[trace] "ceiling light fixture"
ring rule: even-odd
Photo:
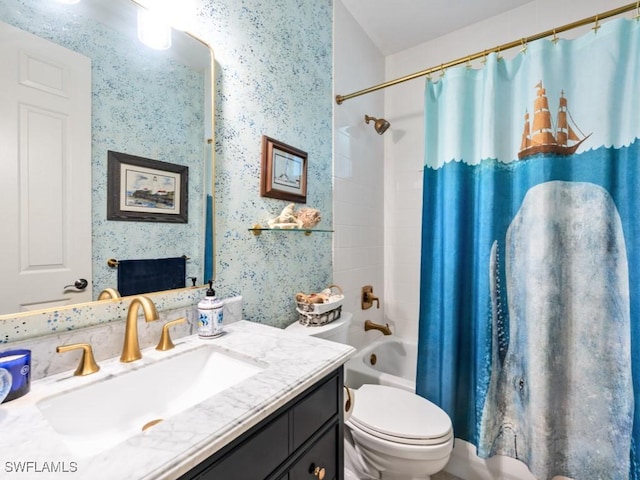
[[[162,17],[151,11],[144,8],[138,8],[137,17],[137,34],[140,41],[151,48],[159,50],[165,50],[171,47],[172,43],[172,34],[171,27],[162,20]]]
[[[195,0],[135,0],[138,5],[153,12],[163,21],[174,29],[182,31],[189,31],[195,15],[196,7]]]

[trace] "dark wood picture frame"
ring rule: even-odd
[[[107,220],[182,223],[188,223],[188,167],[113,151],[108,151],[107,206]]]
[[[307,189],[307,153],[299,149],[283,143],[267,136],[262,136],[262,160],[260,196],[274,198],[301,203],[306,203]]]

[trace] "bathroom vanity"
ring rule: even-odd
[[[226,335],[214,340],[202,340],[195,336],[174,339],[176,349],[161,353],[152,347],[142,350],[143,358],[127,365],[115,358],[100,362],[101,371],[84,377],[74,377],[71,370],[33,382],[31,392],[19,399],[0,405],[0,449],[2,456],[0,471],[14,474],[11,478],[69,478],[74,472],[78,478],[118,480],[143,479],[284,479],[341,478],[343,459],[343,382],[342,365],[355,352],[352,347],[311,337],[294,335],[279,329],[245,321],[226,326]],[[146,414],[159,417],[163,420],[141,432],[140,423]],[[225,365],[225,371],[216,371],[216,365]],[[186,380],[197,385],[182,385]]]
[[[343,454],[342,391],[343,379],[341,367],[221,450],[183,476],[180,480],[195,479],[207,480],[238,479],[268,479],[289,480],[319,478],[334,479],[343,477],[336,474],[343,471]]]

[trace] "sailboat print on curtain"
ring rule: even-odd
[[[640,80],[640,22],[623,20],[609,22],[597,35],[556,44],[544,40],[529,46],[527,53],[510,62],[491,55],[482,70],[454,69],[437,82],[428,81],[425,99],[425,152],[417,392],[442,407],[452,418],[456,438],[474,444],[480,457],[510,456],[526,464],[536,480],[551,480],[557,476],[575,479],[640,480],[640,375],[640,332],[640,264],[640,104],[636,90]],[[550,111],[548,99],[558,99],[558,113]],[[533,104],[531,115],[524,113]]]
[[[567,100],[564,96],[564,91],[561,92],[557,117],[557,126],[554,134],[546,91],[540,81],[535,87],[537,91],[537,96],[534,102],[534,110],[533,129],[530,125],[528,111],[525,115],[525,120],[520,151],[517,158],[522,159],[540,153],[547,153],[559,155],[569,155],[575,153],[578,148],[590,135],[579,137],[571,127],[569,123],[569,113]]]

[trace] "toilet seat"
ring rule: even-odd
[[[396,388],[381,385],[365,384],[356,391],[356,400],[353,412],[349,422],[353,426],[378,438],[397,443],[408,445],[436,445],[448,442],[452,438],[453,433],[451,421],[447,414],[437,406],[424,398],[410,392]]]

